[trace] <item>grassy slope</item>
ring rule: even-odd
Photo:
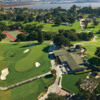
[[[45,73],[49,71],[51,66],[50,61],[48,57],[48,53],[46,52],[48,48],[46,48],[50,45],[46,43],[43,43],[45,44],[29,47],[26,46],[30,43],[26,44],[17,44],[19,45],[11,44],[1,44],[0,53],[1,51],[0,56],[1,60],[0,61],[0,73],[2,69],[9,67],[9,71],[10,71],[9,75],[7,76],[7,80],[3,81],[0,80],[0,85],[3,86],[7,86],[18,82],[32,77]],[[36,68],[34,63],[35,61],[39,61],[41,64],[42,65],[38,68]],[[31,51],[25,54],[22,52],[28,48],[32,49],[31,50]],[[23,63],[23,65],[22,65],[19,63],[22,58],[23,60],[25,56],[25,59]],[[27,57],[30,60],[30,57],[33,57],[32,62],[31,64],[30,61],[27,61]],[[16,51],[17,54],[14,56],[13,56]],[[29,63],[29,64],[27,67],[26,64]],[[43,52],[42,50],[45,48],[45,49]],[[38,53],[40,54],[42,55],[38,55]],[[34,57],[35,57],[37,58],[34,59]],[[37,50],[34,49],[38,48],[37,49]],[[19,65],[17,63],[18,61]],[[22,47],[25,46],[27,47]],[[15,69],[16,67],[16,71]]]
[[[73,93],[77,94],[79,91],[78,87],[76,86],[76,82],[77,83],[79,79],[84,78],[88,75],[86,74],[75,75],[71,74],[67,75],[69,74],[65,74],[63,75],[62,86],[63,88],[72,93]]]
[[[7,91],[0,91],[0,100],[37,100],[37,96],[38,97],[40,93],[45,91],[45,87],[46,87],[52,82],[52,78],[47,78],[49,79],[45,78],[43,78],[38,80],[37,80],[24,85],[18,87]]]

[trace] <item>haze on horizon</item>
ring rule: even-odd
[[[75,2],[90,2],[94,1],[92,2],[96,1],[100,1],[100,0],[0,0],[0,2],[24,2],[28,1],[26,2],[30,1],[28,2],[32,1],[36,1],[49,2],[56,2],[67,1],[65,2],[69,1],[72,2],[70,1]]]

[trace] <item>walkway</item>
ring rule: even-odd
[[[33,81],[41,78],[51,74],[51,72],[50,72],[43,74],[29,79],[23,81],[9,86],[7,87],[0,87],[0,90],[8,90],[22,85]]]

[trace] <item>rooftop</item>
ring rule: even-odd
[[[69,47],[68,49],[68,47],[65,47],[58,50],[55,50],[54,52],[55,56],[58,56],[61,62],[61,63],[66,62],[67,62],[67,63],[70,67],[73,71],[74,70],[80,68],[86,68],[83,64],[82,66],[83,60],[82,61],[81,56],[79,54],[79,50],[75,49],[77,50],[74,52],[68,52]],[[78,51],[78,52],[77,53],[77,51]]]

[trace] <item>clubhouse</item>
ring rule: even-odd
[[[81,57],[82,53],[80,49],[71,48],[67,47],[62,47],[64,48],[61,48],[57,50],[54,51],[54,54],[56,58],[60,63],[63,67],[64,71],[63,69],[64,74],[65,72],[70,73],[72,73],[85,70],[87,69],[86,65],[85,67],[83,63],[84,63],[84,62]]]

